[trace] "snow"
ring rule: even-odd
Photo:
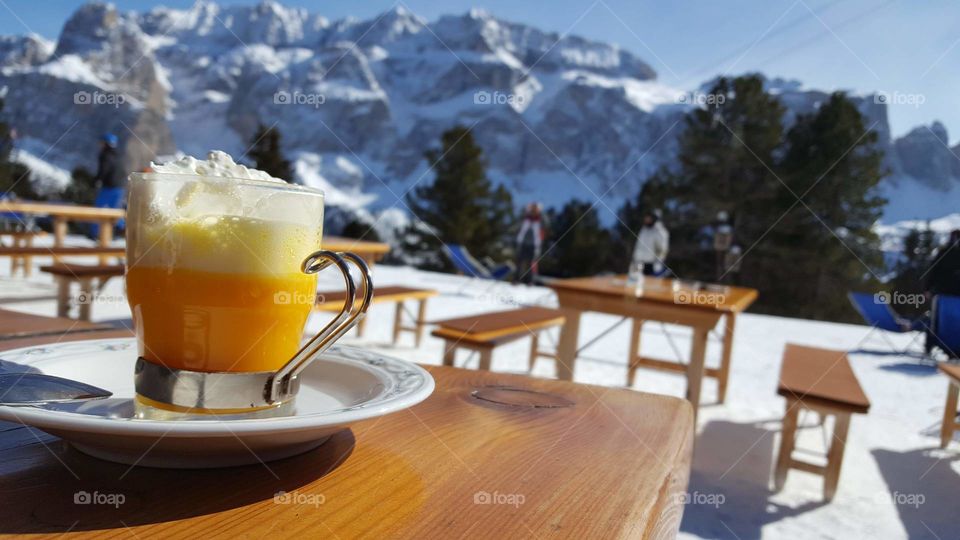
[[[37,141],[23,141],[22,145],[13,155],[13,160],[27,167],[30,171],[30,178],[34,188],[42,194],[58,193],[73,180],[70,172],[54,165],[31,152],[25,148],[35,148],[41,146]]]
[[[709,378],[705,383],[689,489],[680,538],[776,539],[787,538],[956,538],[957,489],[960,484],[960,461],[957,442],[945,452],[938,449],[938,434],[947,382],[936,370],[914,358],[891,353],[893,348],[921,349],[920,340],[908,335],[886,335],[864,326],[789,319],[745,313],[738,319],[727,403],[715,405],[715,383]],[[783,348],[787,342],[849,351],[852,366],[872,405],[869,414],[853,416],[838,493],[831,504],[821,503],[822,479],[807,473],[791,470],[782,493],[771,493],[770,479],[785,403],[775,392]],[[556,305],[556,297],[546,288],[517,286],[380,264],[373,269],[376,284],[436,288],[441,294],[428,303],[427,320],[487,312],[522,304]],[[629,327],[623,324],[583,352],[576,365],[575,382],[614,387],[624,386]],[[351,335],[342,341],[420,363],[438,365],[442,356],[442,342],[427,335],[418,349],[407,334],[396,347],[390,345],[393,309],[388,304],[372,306],[364,339]],[[28,279],[0,276],[0,295],[6,309],[54,316],[56,288],[47,275],[36,273]],[[670,359],[684,358],[689,348],[689,329],[648,323],[642,336],[643,354]],[[112,280],[96,299],[92,310],[94,320],[130,325],[122,280]],[[677,374],[640,370],[634,390],[676,396],[684,395],[685,380]],[[494,371],[525,373],[529,344],[523,340],[499,347],[492,358]],[[822,455],[826,436],[814,417],[802,415],[798,448]],[[581,324],[581,344],[618,322],[615,316],[586,313]],[[552,361],[540,358],[531,373],[536,377],[555,377]],[[720,352],[716,335],[710,338],[707,365],[716,365]],[[478,358],[462,351],[456,365],[477,370]],[[339,278],[330,272],[321,274],[321,288],[337,288]],[[317,331],[326,320],[319,314],[308,325],[308,331]],[[556,345],[555,331],[540,341],[545,348]],[[90,244],[88,239],[70,237],[69,244]]]

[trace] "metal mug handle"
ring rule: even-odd
[[[365,261],[355,253],[320,250],[308,256],[302,264],[301,270],[308,274],[317,273],[332,265],[339,269],[344,279],[346,294],[343,307],[337,316],[304,345],[294,356],[269,379],[264,390],[264,398],[267,403],[275,403],[292,397],[297,391],[296,377],[336,341],[356,325],[365,314],[372,300],[374,289],[369,269]],[[358,305],[357,298],[357,287],[347,262],[353,263],[359,270],[362,281],[361,298]]]

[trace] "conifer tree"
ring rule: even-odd
[[[509,236],[514,224],[514,208],[510,192],[503,185],[495,186],[486,175],[486,165],[481,148],[476,144],[471,132],[464,127],[458,126],[442,133],[440,148],[426,151],[424,156],[436,175],[432,182],[415,188],[406,198],[414,222],[405,234],[404,251],[417,256],[425,268],[451,270],[451,265],[441,253],[441,243],[463,245],[478,259],[490,258],[496,260],[504,260]]]
[[[777,273],[764,279],[764,284],[772,301],[782,313],[799,312],[810,318],[836,320],[855,320],[856,315],[845,298],[848,291],[862,288],[873,289],[882,265],[878,238],[872,228],[880,216],[885,202],[877,193],[877,186],[885,173],[882,164],[883,154],[876,146],[878,135],[866,126],[858,109],[843,93],[836,92],[814,113],[798,117],[786,136],[786,148],[780,164],[781,178],[787,186],[780,191],[776,207],[783,217],[771,231],[764,250],[773,256],[769,268]]]
[[[575,277],[595,275],[606,270],[611,248],[611,233],[601,225],[596,207],[587,202],[574,199],[569,201],[560,209],[550,209],[547,214],[549,225],[548,236],[539,266],[540,273],[553,277]]]
[[[293,171],[290,163],[283,155],[280,144],[282,134],[275,128],[270,128],[260,125],[255,134],[252,142],[252,146],[248,153],[249,158],[253,160],[256,168],[267,173],[276,178],[282,179],[288,182],[293,182]]]

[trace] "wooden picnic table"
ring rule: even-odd
[[[729,375],[736,316],[754,302],[758,293],[754,289],[728,286],[710,285],[694,287],[695,283],[671,279],[647,277],[640,289],[628,284],[625,276],[596,276],[592,277],[555,280],[548,283],[558,296],[559,305],[566,317],[559,340],[557,374],[561,380],[572,380],[579,347],[580,319],[582,312],[589,311],[613,314],[633,319],[628,367],[628,385],[632,383],[633,372],[639,367],[685,372],[687,379],[687,398],[694,405],[695,413],[699,406],[703,375],[718,378],[719,402],[724,402]],[[685,365],[667,360],[645,357],[640,354],[640,334],[644,320],[692,327],[693,335],[689,362]],[[721,319],[725,319],[720,368],[708,369],[704,366],[708,334]]]
[[[82,321],[61,317],[49,317],[30,314],[4,309],[0,309],[0,340],[6,340],[42,336],[51,336],[55,338],[67,333],[112,328],[107,325]]]
[[[113,229],[115,224],[125,217],[126,212],[122,209],[93,207],[63,203],[52,203],[29,201],[0,201],[0,212],[11,212],[51,217],[53,221],[54,247],[58,248],[63,247],[68,230],[67,224],[72,221],[81,222],[99,223],[99,246],[105,248],[109,246],[113,240]],[[100,264],[106,264],[108,257],[100,254]]]
[[[311,452],[284,460],[238,468],[202,470],[172,470],[137,468],[101,461],[78,452],[51,435],[11,423],[0,423],[0,482],[5,502],[0,507],[0,534],[64,533],[68,536],[98,538],[212,536],[371,538],[549,538],[670,538],[678,531],[689,473],[694,423],[691,407],[683,400],[664,396],[497,373],[428,366],[437,384],[434,395],[411,409],[353,425]],[[124,505],[75,505],[76,492],[124,494]],[[45,344],[53,338],[0,341],[0,349]],[[131,334],[122,331],[77,334],[78,340]]]
[[[383,258],[391,249],[389,244],[381,242],[376,242],[333,236],[324,236],[322,241],[323,249],[335,251],[345,251],[354,252],[366,261],[368,265],[372,267],[375,263]]]

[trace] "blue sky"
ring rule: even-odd
[[[302,6],[334,20],[349,15],[367,19],[400,3],[431,21],[442,14],[461,13],[472,7],[481,7],[504,19],[531,24],[544,29],[618,43],[642,57],[656,69],[663,83],[689,89],[718,74],[760,70],[769,75],[800,79],[808,87],[862,92],[881,91],[891,96],[890,119],[894,135],[900,135],[914,127],[940,119],[948,128],[952,145],[960,139],[960,3],[955,0],[687,0],[680,1],[632,0],[563,0],[541,1],[497,0],[347,0],[326,1],[286,0],[284,4]],[[63,0],[0,0],[0,34],[19,34],[32,31],[53,39],[78,2]],[[193,0],[128,0],[114,3],[123,10],[147,10],[156,5],[189,8]],[[253,2],[220,0],[227,5]]]

